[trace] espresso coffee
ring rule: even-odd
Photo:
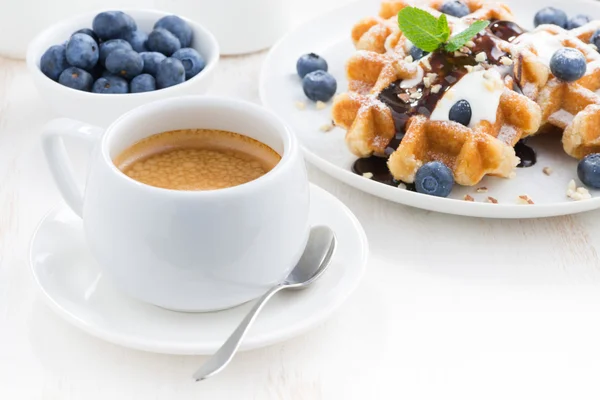
[[[226,188],[244,184],[260,177],[275,167],[282,157],[267,145],[249,137],[229,131],[206,129],[188,129],[159,133],[143,139],[126,149],[113,160],[114,164],[124,173],[133,179],[145,184],[157,187],[176,190],[212,190]]]

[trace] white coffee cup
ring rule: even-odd
[[[86,241],[102,269],[126,295],[168,309],[183,311],[209,311],[229,308],[256,298],[285,277],[300,257],[308,239],[309,186],[299,144],[295,137],[280,119],[265,109],[253,104],[224,98],[194,96],[168,99],[144,105],[125,114],[112,124],[106,131],[74,120],[58,119],[48,124],[43,135],[43,148],[56,183],[66,202],[83,220]],[[128,177],[115,166],[112,160],[127,147],[148,136],[165,131],[192,128],[220,129],[244,134],[268,145],[283,156],[275,168],[260,178],[239,186],[210,191],[177,191],[145,185]],[[64,137],[83,139],[90,143],[92,149],[87,181],[83,193],[79,190],[63,142]]]

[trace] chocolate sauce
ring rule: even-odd
[[[437,75],[435,81],[428,88],[423,81],[411,88],[401,88],[401,79],[393,82],[379,94],[379,99],[390,108],[395,124],[396,132],[401,133],[405,132],[405,125],[409,118],[415,115],[422,115],[429,117],[435,108],[438,102],[449,88],[469,72],[465,66],[474,66],[478,64],[475,58],[477,54],[482,52],[486,54],[488,64],[495,65],[504,69],[500,72],[505,75],[511,71],[499,61],[501,57],[510,57],[507,53],[499,49],[493,37],[486,33],[477,35],[473,40],[475,45],[470,49],[470,53],[459,56],[443,51],[432,52],[428,61],[432,68],[426,73],[433,73]],[[431,90],[434,86],[438,89],[435,93]]]
[[[507,42],[511,42],[519,36],[527,31],[517,24],[511,21],[506,21],[502,20],[500,21],[495,21],[490,24],[487,29],[494,35],[499,38]]]
[[[367,158],[363,158],[356,160],[352,167],[352,171],[358,175],[362,175],[365,173],[372,173],[373,175],[372,180],[392,186],[397,187],[403,182],[395,180],[389,170],[387,164],[387,158],[375,156],[372,156]],[[407,190],[415,191],[414,184],[406,184]]]
[[[520,162],[517,167],[521,168],[525,168],[530,167],[536,164],[537,159],[535,151],[529,146],[525,142],[525,140],[520,140],[514,147],[516,155],[520,158]]]

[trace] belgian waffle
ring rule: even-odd
[[[582,158],[588,154],[600,151],[600,97],[596,92],[600,87],[600,55],[592,45],[587,44],[593,32],[600,28],[600,21],[594,21],[574,30],[568,31],[553,25],[542,25],[516,39],[512,56],[518,56],[518,66],[515,76],[525,95],[538,103],[542,111],[542,125],[551,125],[564,130],[562,141],[565,152],[576,158]],[[586,75],[574,82],[564,82],[555,77],[550,71],[549,62],[553,53],[564,46],[577,49],[585,56],[587,63]]]
[[[394,33],[389,31],[383,43],[377,33],[383,25],[366,29],[364,19],[352,31],[358,50],[346,64],[350,91],[337,97],[333,107],[333,116],[335,124],[347,130],[346,141],[351,151],[359,157],[388,156],[388,168],[396,180],[412,184],[416,172],[422,164],[434,160],[444,162],[453,172],[455,181],[462,185],[476,185],[486,174],[510,178],[519,161],[512,146],[521,138],[537,131],[541,120],[540,108],[531,100],[511,90],[513,83],[511,76],[501,77],[501,70],[508,72],[512,70],[509,43],[487,33],[474,38],[471,48],[461,50],[461,54],[447,55],[437,52],[414,63],[407,55],[407,49],[400,32],[398,44],[390,46]],[[483,94],[489,92],[489,98],[473,102],[474,107],[485,107],[482,112],[488,116],[466,126],[436,117],[438,107],[454,88],[453,83],[457,81],[468,85],[472,80]],[[386,16],[397,12],[407,3],[395,1],[383,3],[379,21],[391,26],[391,20],[385,20]],[[494,17],[489,10],[510,13],[504,6],[482,6],[480,1],[469,1],[467,5],[476,13]],[[446,63],[457,63],[456,71],[443,76],[437,67]],[[412,87],[403,87],[405,82],[411,82]]]

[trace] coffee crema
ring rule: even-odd
[[[114,164],[124,173],[133,179],[145,184],[157,187],[176,190],[213,190],[237,186],[259,178],[274,168],[281,159],[280,155],[267,145],[247,136],[227,131],[207,129],[186,129],[159,133],[143,139],[130,146],[113,160]]]

